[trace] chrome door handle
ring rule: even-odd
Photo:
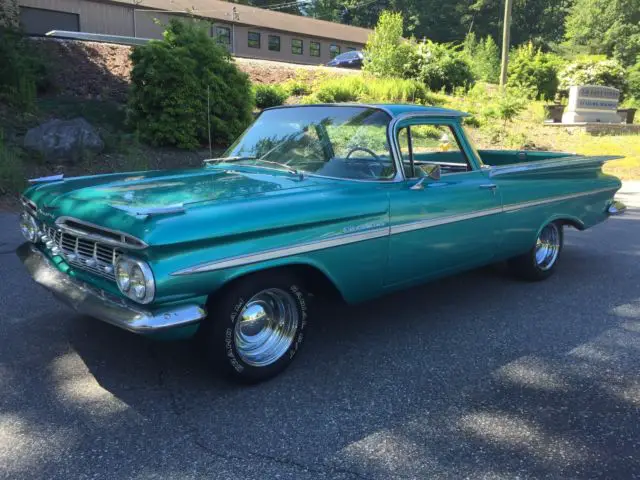
[[[493,196],[495,197],[496,193],[497,185],[495,184],[483,184],[478,187],[481,189],[490,190]]]

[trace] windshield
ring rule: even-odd
[[[310,106],[266,110],[256,121],[226,152],[221,161],[232,161],[237,164],[273,168],[337,178],[367,180],[385,180],[394,178],[395,168],[387,137],[387,127],[391,119],[385,112],[368,107]]]

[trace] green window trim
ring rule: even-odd
[[[261,47],[261,34],[258,32],[249,31],[248,34],[248,47],[260,49]]]
[[[268,38],[268,50],[272,51],[276,51],[279,52],[280,50],[280,36],[276,35],[269,35]]]
[[[215,34],[216,42],[221,45],[230,46],[231,44],[231,30],[229,27],[217,26],[215,28]]]
[[[335,57],[341,53],[341,50],[339,45],[331,44],[329,48],[330,56],[331,59],[335,58]]]
[[[291,48],[292,54],[297,55],[302,55],[303,53],[303,40],[301,39],[292,39],[291,42]]]
[[[321,46],[319,42],[312,41],[311,40],[309,49],[310,51],[310,56],[315,57],[320,57],[321,55]]]

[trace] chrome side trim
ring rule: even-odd
[[[481,217],[502,213],[502,207],[495,207],[497,208],[488,209],[466,214],[446,216],[447,217],[440,217],[432,219],[397,225],[391,227],[391,235],[438,226]]]
[[[615,192],[618,187],[609,187],[590,191],[553,197],[547,199],[508,205],[503,207],[497,207],[459,215],[453,215],[370,230],[362,233],[340,235],[324,240],[286,247],[273,249],[261,252],[212,261],[174,272],[170,275],[184,275],[246,265],[329,248],[372,239],[413,231],[506,212],[562,201],[605,192]]]
[[[129,331],[136,333],[149,333],[169,328],[185,326],[198,322],[206,317],[206,311],[202,306],[195,304],[178,306],[169,309],[145,310],[124,300],[71,277],[57,269],[49,259],[31,243],[24,243],[17,249],[16,253],[34,280],[48,290],[57,298],[67,305],[79,312],[91,316]]]
[[[209,262],[175,272],[171,275],[186,275],[196,273],[212,271],[233,267],[251,264],[310,252],[359,242],[388,236],[390,231],[389,227],[383,227],[363,232],[350,234],[340,235],[327,239],[293,246],[269,250],[253,254],[248,254]]]
[[[605,192],[615,192],[618,188],[607,187],[609,188],[605,188],[572,194],[553,197],[551,198],[507,205],[503,207],[504,212],[509,212],[541,205],[562,201]]]
[[[71,217],[67,216],[60,216],[54,223],[62,230],[86,239],[116,247],[132,249],[143,249],[148,247],[148,244],[138,238],[124,232],[114,230],[98,225]],[[95,233],[91,233],[65,225],[69,221],[94,229],[103,230],[121,238],[119,241],[112,238]]]
[[[46,176],[34,178],[28,180],[28,183],[32,184],[43,183],[53,182],[60,181],[64,179],[64,174],[57,174],[59,175]]]
[[[509,174],[527,172],[531,171],[561,167],[566,167],[583,166],[591,164],[602,163],[613,160],[625,158],[621,156],[582,157],[569,156],[546,160],[536,161],[512,165],[498,166],[490,168],[489,173],[490,177]]]

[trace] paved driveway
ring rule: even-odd
[[[246,388],[230,386],[209,375],[189,343],[154,343],[70,312],[30,282],[12,251],[20,242],[11,214],[0,218],[0,478],[227,478],[231,479],[490,478],[640,478],[640,209],[583,233],[568,231],[560,269],[548,282],[533,284],[512,281],[499,266],[483,269],[350,308],[331,308],[316,326],[302,354],[285,374],[266,384]],[[627,202],[640,206],[640,196],[628,195]]]

